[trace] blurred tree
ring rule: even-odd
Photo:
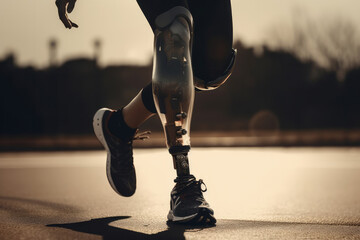
[[[289,23],[278,24],[269,30],[268,35],[267,44],[273,49],[282,50],[293,54],[304,60],[311,60],[317,62],[319,65],[337,73],[338,80],[343,81],[348,70],[360,65],[360,39],[357,33],[355,25],[352,22],[340,17],[324,19],[321,21],[317,21],[309,17],[301,10],[298,9],[294,11],[293,20]]]
[[[53,38],[49,40],[49,67],[55,67],[57,63],[57,51],[58,41],[54,38]]]
[[[101,55],[102,46],[102,42],[101,39],[97,38],[98,39],[95,39],[93,43],[94,51],[94,59],[96,63],[99,63]]]

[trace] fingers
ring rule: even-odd
[[[64,25],[65,27],[70,29],[73,27],[77,28],[78,26],[77,24],[72,22],[68,17],[66,10],[69,12],[71,12],[74,8],[74,7],[76,0],[56,0],[56,2],[55,2],[58,9],[58,14],[60,19]]]
[[[72,27],[78,28],[78,25],[77,24],[73,22],[69,19],[70,23],[71,23]]]
[[[71,24],[68,20],[68,18],[65,10],[66,4],[67,3],[63,0],[57,0],[56,3],[56,5],[58,9],[58,14],[60,19],[64,25],[65,27],[70,29],[71,28]]]
[[[70,13],[72,12],[75,6],[75,4],[76,0],[69,0],[69,3],[67,7],[67,12]]]

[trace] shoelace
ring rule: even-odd
[[[200,186],[200,188],[202,192],[206,192],[207,191],[207,187],[205,183],[204,183],[202,179],[198,179],[200,180],[198,181]],[[205,186],[205,189],[202,189],[201,185],[202,187],[202,185]]]
[[[176,183],[180,183],[179,184],[177,188],[177,192],[181,194],[182,192],[187,191],[191,192],[192,194],[197,195],[197,197],[203,198],[202,193],[207,191],[207,187],[205,183],[204,183],[202,179],[200,179],[197,181],[196,182],[195,177],[191,176],[188,176],[190,177],[184,179],[178,178],[174,180]],[[202,186],[206,187],[203,190]]]
[[[150,138],[151,131],[147,131],[139,133],[138,134],[138,129],[135,134],[135,135],[132,140],[145,140]]]
[[[116,151],[114,154],[116,155],[116,158],[131,159],[132,159],[132,143],[130,143],[134,140],[145,140],[150,138],[149,136],[151,133],[151,131],[147,131],[139,133],[138,134],[138,129],[130,142],[128,143],[124,145],[125,144],[120,144],[119,143],[118,148],[120,151]],[[117,169],[121,171],[128,172],[128,170],[133,168],[132,165],[132,161],[118,161],[117,163],[119,167]]]

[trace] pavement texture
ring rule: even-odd
[[[360,239],[360,148],[193,148],[190,154],[191,164],[191,172],[206,183],[208,190],[204,195],[215,211],[215,215],[218,220],[216,227],[176,225],[166,223],[166,216],[169,209],[170,191],[174,185],[175,171],[170,157],[165,149],[135,149],[135,158],[138,180],[138,189],[134,196],[129,198],[118,196],[107,183],[105,168],[106,153],[102,151],[62,152],[34,152],[0,153],[0,239]]]

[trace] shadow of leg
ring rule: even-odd
[[[103,237],[104,240],[113,239],[125,239],[129,240],[136,239],[174,239],[176,240],[185,239],[184,234],[186,227],[184,226],[170,226],[167,230],[154,234],[149,234],[143,233],[121,228],[114,227],[109,225],[112,222],[125,219],[130,218],[129,216],[116,216],[112,217],[92,219],[88,221],[72,223],[58,224],[50,224],[46,227],[56,227],[68,229],[79,232],[98,235]]]

